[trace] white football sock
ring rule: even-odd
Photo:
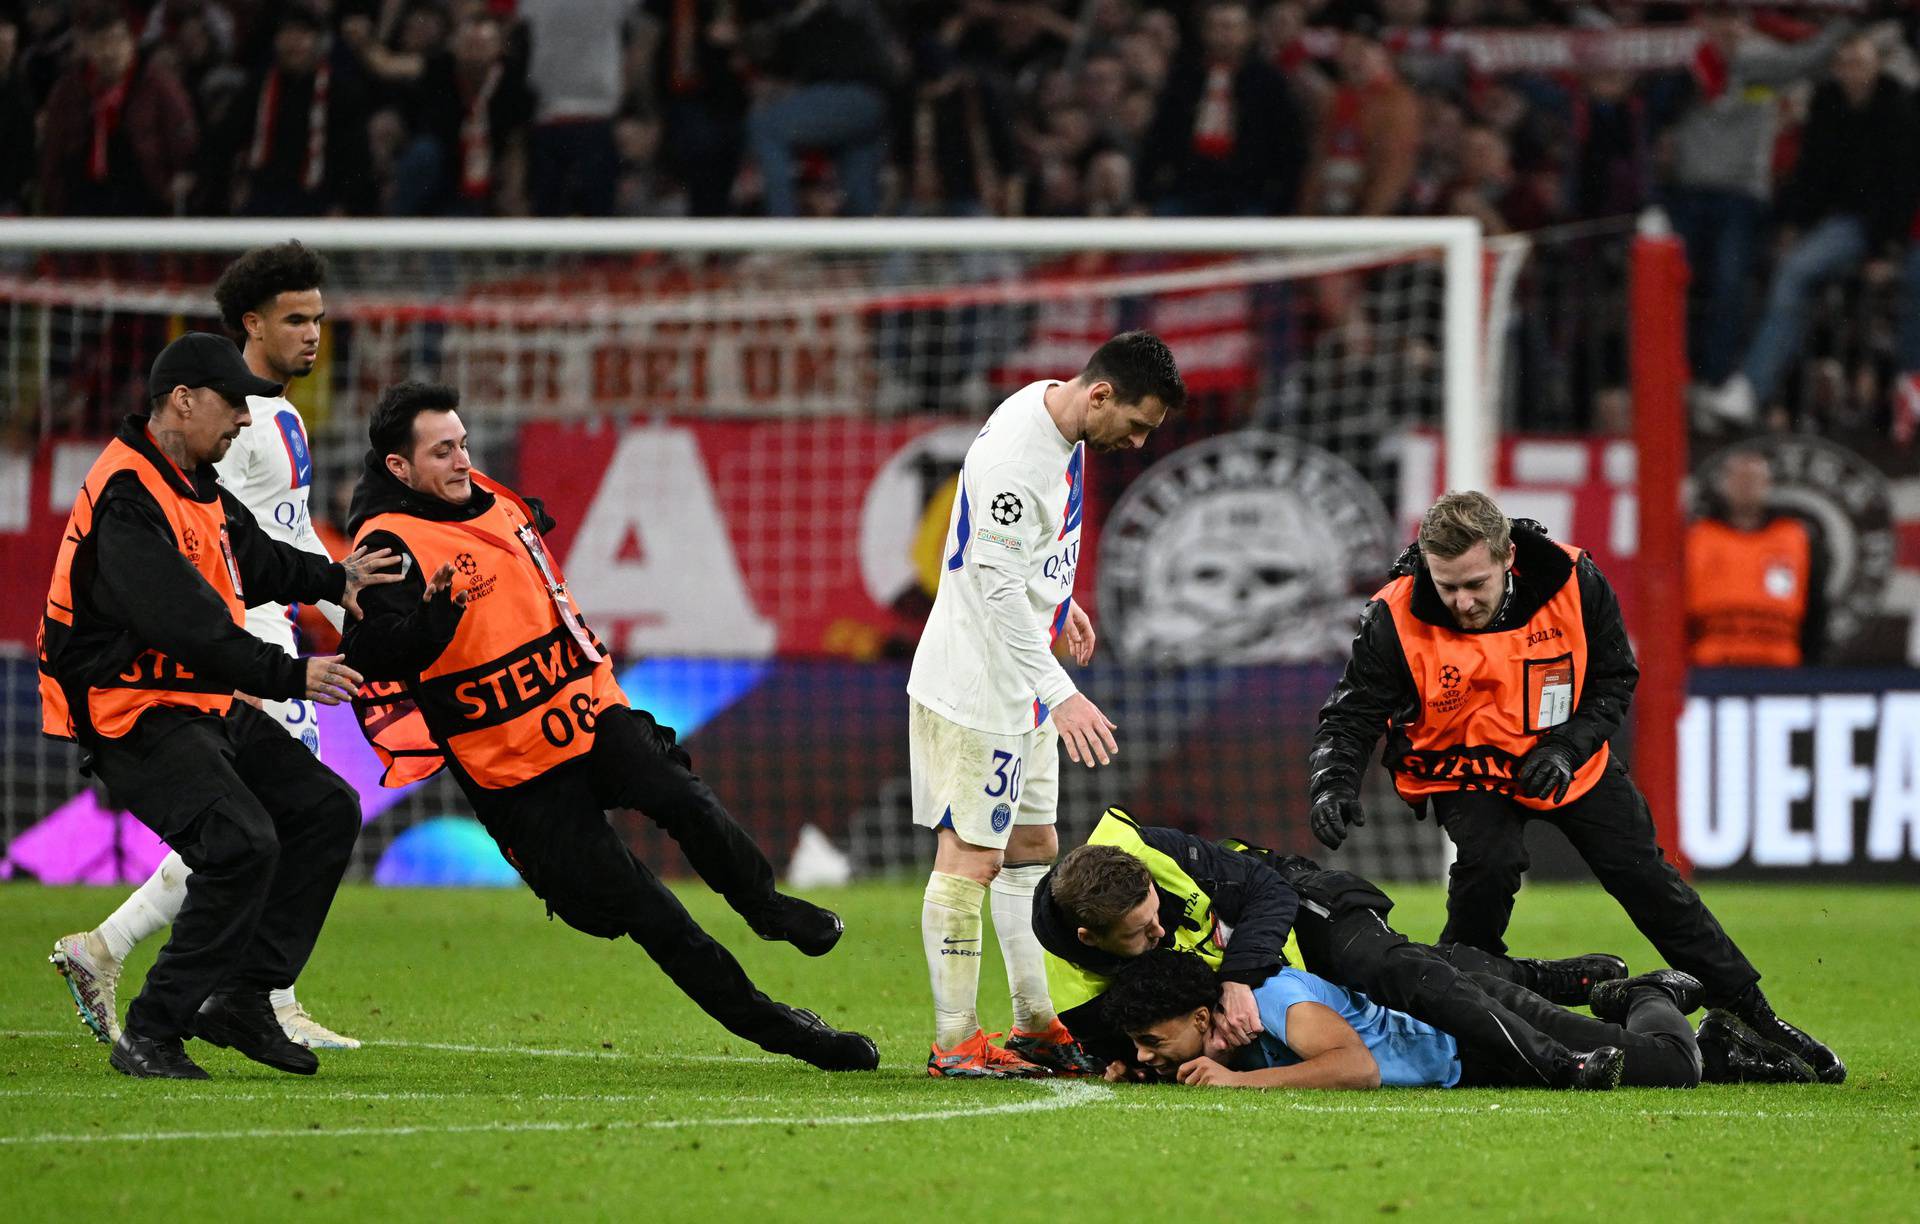
[[[1051,864],[1037,863],[1002,868],[990,887],[993,922],[1006,968],[1012,1002],[1014,1029],[1021,1033],[1041,1033],[1051,1026],[1055,1018],[1045,974],[1044,953],[1033,931],[1032,917],[1035,889]]]
[[[277,1011],[285,1008],[298,1007],[293,988],[272,989],[269,993],[270,1005]]]
[[[979,1028],[976,1006],[982,944],[982,907],[987,889],[973,880],[936,871],[930,875],[923,899],[922,932],[934,1000],[937,1045],[946,1050],[969,1037]]]
[[[151,876],[111,915],[96,930],[115,959],[124,960],[135,946],[173,922],[185,900],[187,878],[191,873],[177,852],[170,852]]]

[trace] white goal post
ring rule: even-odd
[[[866,870],[900,870],[927,852],[909,819],[902,735],[821,735],[822,725],[897,729],[906,666],[941,574],[942,542],[964,451],[995,403],[1035,379],[1070,376],[1104,338],[1134,326],[1166,337],[1189,384],[1189,404],[1138,454],[1099,455],[1087,468],[1088,550],[1068,584],[1101,620],[1101,650],[1086,681],[1130,735],[1115,768],[1062,774],[1062,838],[1082,838],[1105,805],[1151,796],[1157,821],[1310,853],[1303,800],[1315,712],[1351,639],[1354,616],[1405,543],[1408,488],[1430,489],[1436,432],[1449,488],[1487,488],[1501,419],[1502,345],[1526,240],[1485,239],[1472,218],[1372,219],[387,220],[383,219],[0,221],[0,463],[0,545],[28,576],[0,634],[0,844],[26,845],[86,788],[67,754],[31,735],[37,593],[73,487],[122,413],[139,408],[152,355],[182,329],[218,329],[213,282],[241,251],[295,239],[326,254],[328,330],[315,370],[289,392],[305,416],[315,516],[343,526],[378,394],[403,378],[455,386],[478,462],[548,500],[568,573],[637,700],[691,736],[707,725],[700,770],[771,846],[791,845],[798,819],[816,823]],[[1380,879],[1434,879],[1448,849],[1433,825],[1379,818],[1354,836],[1344,862]],[[405,836],[467,805],[439,778],[403,795],[362,786],[364,809],[383,813],[360,844],[360,868],[373,874]],[[352,774],[356,728],[324,731],[332,762]],[[1363,799],[1383,817],[1399,805],[1376,779]]]

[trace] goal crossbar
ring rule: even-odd
[[[1496,438],[1496,416],[1482,396],[1483,237],[1476,219],[1454,218],[1041,219],[939,218],[851,220],[707,219],[521,219],[103,220],[17,219],[0,226],[0,251],[208,252],[233,250],[297,238],[319,250],[359,252],[529,250],[576,253],[846,253],[902,251],[1125,252],[1440,251],[1444,281],[1443,322],[1445,473],[1450,488],[1485,488]]]

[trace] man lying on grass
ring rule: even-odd
[[[1184,1084],[1261,1088],[1368,1089],[1380,1086],[1537,1086],[1539,1081],[1518,1076],[1499,1051],[1483,1049],[1303,970],[1284,968],[1253,990],[1263,1030],[1234,1048],[1215,1035],[1213,1016],[1220,1004],[1221,982],[1198,955],[1154,948],[1123,968],[1105,997],[1109,1016],[1134,1044],[1137,1058],[1152,1074]],[[1682,972],[1663,970],[1594,987],[1591,1018],[1566,1010],[1520,988],[1490,977],[1485,985],[1534,1024],[1608,1065],[1584,1086],[1694,1087],[1700,1080],[1701,1056],[1684,1014],[1698,1006],[1702,985]],[[1107,1078],[1128,1078],[1131,1069],[1114,1062]]]

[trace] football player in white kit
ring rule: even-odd
[[[242,355],[253,373],[283,385],[310,373],[317,358],[324,308],[321,291],[326,269],[319,255],[295,241],[247,252],[226,269],[213,291],[227,328],[243,337]],[[311,527],[308,505],[314,465],[302,416],[288,399],[247,397],[251,419],[216,466],[221,484],[246,505],[269,535],[308,552],[328,554]],[[177,853],[169,853],[150,878],[97,929],[61,936],[50,959],[65,977],[81,1018],[100,1041],[112,1044],[119,1036],[116,994],[121,965],[133,947],[171,923],[185,900],[188,870]],[[353,1049],[362,1043],[329,1030],[306,1013],[289,984],[270,993],[276,1016],[290,1041],[313,1048]],[[316,755],[322,754],[313,700],[259,701],[244,695]],[[251,634],[297,655],[291,609],[278,603],[248,608],[245,627]],[[342,624],[341,609],[322,603],[321,611],[337,630]]]
[[[914,658],[908,685],[913,821],[937,832],[936,860],[923,898],[922,933],[934,998],[935,1034],[927,1071],[934,1077],[1009,1078],[1100,1073],[1101,1068],[1080,1049],[1051,1007],[1040,948],[1031,925],[1034,889],[1059,851],[1055,830],[1060,744],[1078,765],[1107,764],[1118,749],[1111,722],[1076,687],[1051,649],[1060,636],[1082,666],[1092,658],[1096,638],[1089,617],[1072,599],[1082,531],[1086,450],[1137,448],[1186,395],[1168,346],[1152,334],[1130,331],[1103,343],[1071,382],[1040,381],[1021,388],[999,406],[967,451],[944,547],[942,581]],[[980,1028],[976,1007],[985,902],[990,892],[992,916],[1012,992],[1013,1034],[1002,1049]]]

